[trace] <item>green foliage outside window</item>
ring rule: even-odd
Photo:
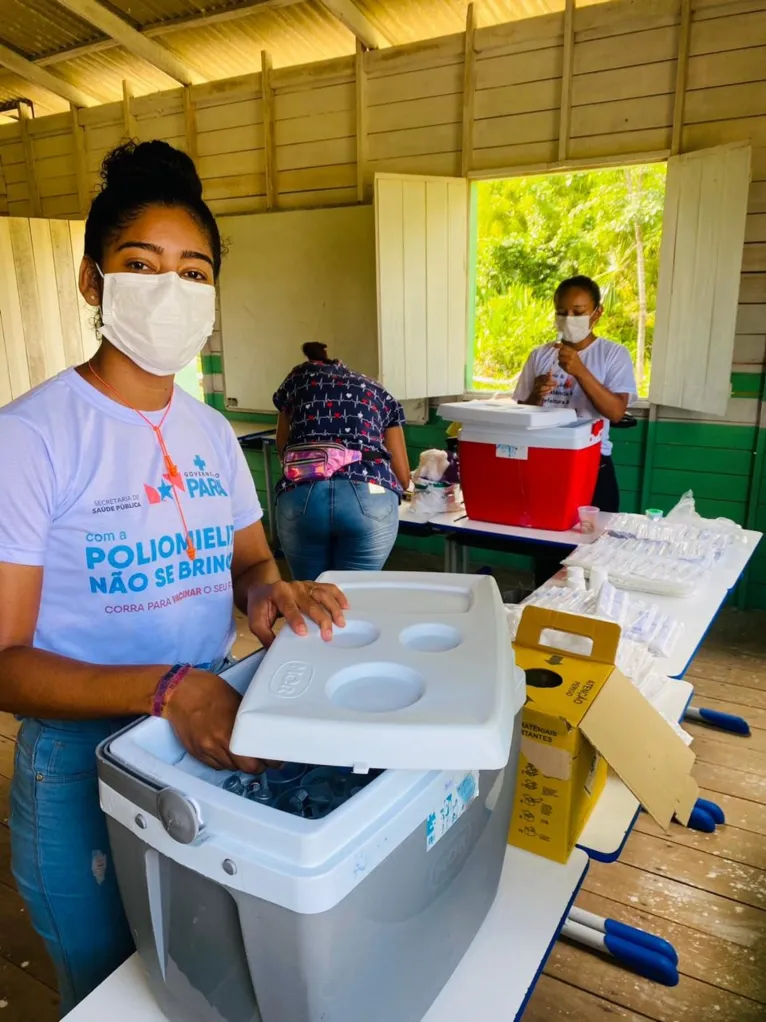
[[[605,312],[596,332],[627,347],[633,356],[641,396],[646,396],[649,383],[666,173],[665,164],[482,182],[478,184],[478,237],[473,378],[477,390],[506,385],[517,376],[532,348],[555,339],[552,296],[559,281],[579,273],[593,277],[601,287]]]

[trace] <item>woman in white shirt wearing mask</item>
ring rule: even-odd
[[[597,336],[594,330],[603,313],[600,289],[594,280],[580,275],[568,279],[559,284],[554,295],[558,340],[532,350],[517,382],[514,397],[520,403],[539,406],[572,407],[579,417],[595,418],[601,416],[604,421],[600,468],[592,503],[603,511],[615,512],[619,510],[619,488],[611,455],[612,445],[609,435],[609,426],[621,421],[628,407],[637,397],[634,370],[629,352],[623,345]]]
[[[64,1015],[132,952],[132,941],[119,898],[97,786],[95,746],[131,718],[150,713],[167,718],[183,745],[202,762],[219,769],[258,772],[259,760],[233,756],[228,745],[240,697],[217,675],[235,638],[233,606],[247,613],[252,632],[267,645],[280,614],[299,633],[306,634],[305,614],[318,624],[325,639],[343,622],[344,597],[334,586],[282,581],[264,535],[258,496],[236,437],[222,415],[173,386],[173,377],[197,355],[215,325],[215,281],[222,259],[217,222],[202,199],[202,185],[189,157],[161,141],[120,147],[104,161],[102,189],[93,202],[87,222],[79,286],[86,301],[102,314],[101,345],[92,359],[49,380],[0,411],[0,707],[23,718],[17,744],[10,817],[13,872],[34,926],[44,939],[56,967]]]

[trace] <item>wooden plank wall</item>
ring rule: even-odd
[[[77,281],[84,231],[82,221],[0,218],[0,329],[0,407],[68,366],[81,362],[95,349],[95,340],[86,306],[79,293]]]
[[[132,99],[128,88],[123,102],[77,111],[0,127],[0,211],[12,216],[77,217],[97,187],[99,167],[105,153],[125,137],[162,138],[194,153],[212,209],[219,214],[265,211],[269,186],[278,210],[354,203],[359,193],[369,202],[373,175],[381,171],[459,176],[465,147],[468,173],[489,175],[545,168],[559,160],[608,162],[671,149],[675,108],[684,112],[679,136],[682,152],[747,138],[755,146],[735,364],[762,364],[766,345],[766,0],[694,0],[683,103],[675,103],[682,0],[619,0],[575,10],[567,100],[562,118],[565,18],[563,12],[475,30],[469,49],[464,34],[269,73],[266,127],[261,73]]]
[[[570,37],[564,12],[481,28],[481,7],[474,31],[421,43],[269,72],[264,104],[262,73],[133,99],[126,88],[124,101],[82,111],[0,126],[0,169],[7,196],[0,191],[0,209],[14,216],[37,215],[66,218],[84,214],[83,199],[97,188],[99,164],[107,151],[125,137],[164,138],[194,153],[208,200],[217,215],[266,211],[269,193],[276,209],[312,208],[371,200],[372,178],[377,171],[440,175],[482,175],[543,171],[561,157],[577,166],[626,161],[640,154],[667,154],[676,138],[683,152],[746,139],[753,145],[753,169],[732,376],[732,397],[723,421],[659,408],[655,421],[619,439],[622,484],[630,504],[661,504],[694,479],[707,510],[766,525],[766,485],[751,464],[763,417],[763,375],[766,352],[766,0],[694,0],[687,51],[681,30],[682,0],[618,0],[574,11]],[[220,336],[210,344],[212,397],[222,406]],[[763,601],[766,606],[766,566],[763,562]]]

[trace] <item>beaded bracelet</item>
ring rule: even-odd
[[[154,693],[151,712],[153,716],[164,717],[168,703],[174,691],[193,667],[189,664],[175,664],[160,680]]]

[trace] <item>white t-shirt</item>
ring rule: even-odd
[[[223,416],[176,387],[162,433],[179,475],[168,478],[156,434],[133,410],[105,397],[70,368],[0,410],[0,562],[44,567],[44,580],[34,646],[86,662],[116,665],[187,662],[195,664],[213,663],[228,653],[234,636],[231,566],[234,533],[261,519],[262,512],[249,469],[232,429]],[[189,560],[181,520],[172,492],[176,488],[196,550],[195,560]],[[145,413],[153,423],[160,422],[163,412]]]
[[[518,401],[526,400],[531,395],[536,377],[552,372],[556,386],[544,399],[543,407],[572,407],[579,418],[598,418],[599,414],[577,381],[558,366],[558,352],[555,341],[532,350],[517,382],[513,397]],[[597,380],[615,394],[625,393],[629,395],[628,404],[633,404],[638,397],[633,366],[628,350],[621,344],[598,337],[588,347],[579,352],[581,361]],[[602,454],[609,456],[613,446],[609,438],[609,421],[604,419]]]

